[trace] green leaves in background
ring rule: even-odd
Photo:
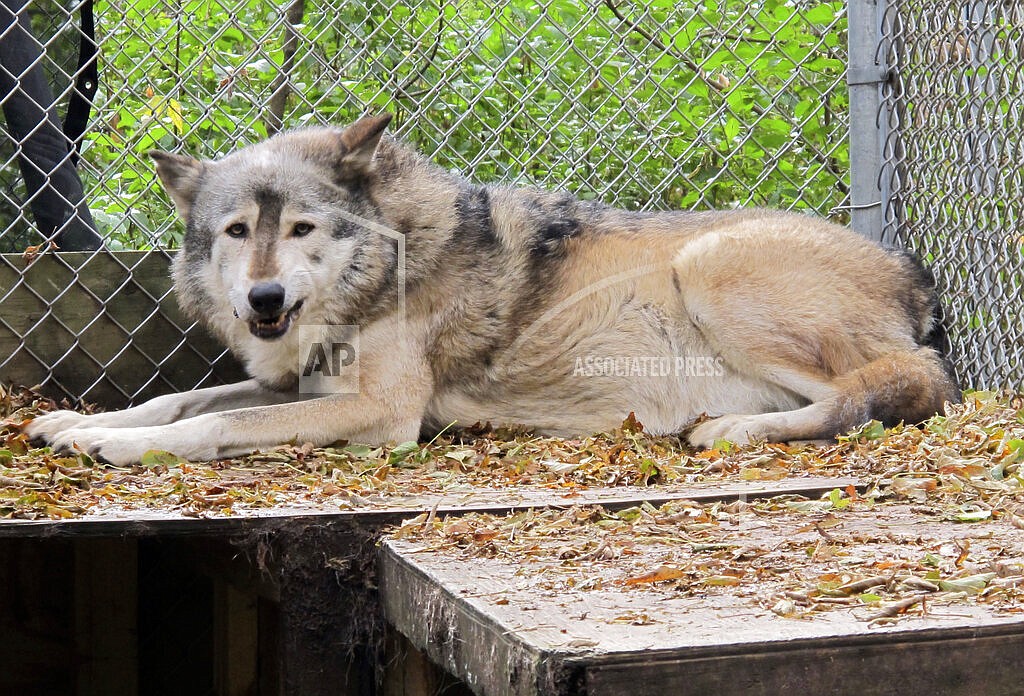
[[[307,3],[293,43],[284,127],[323,122],[345,125],[367,111],[392,111],[398,131],[439,163],[485,181],[508,181],[571,188],[576,194],[634,208],[707,208],[753,204],[830,211],[845,201],[848,164],[845,84],[845,2],[773,1],[694,2],[606,0],[596,3],[554,0],[543,5],[525,1],[429,0],[412,5],[391,0]],[[287,59],[286,5],[262,0],[231,0],[228,20],[220,3],[203,1],[125,0],[105,3],[98,31],[104,62],[93,128],[83,150],[90,204],[115,249],[179,244],[180,226],[169,227],[172,205],[156,188],[146,151],[157,146],[212,157],[268,136],[268,101],[280,84]]]

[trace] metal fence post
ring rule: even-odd
[[[999,62],[995,55],[997,10],[994,3],[987,0],[971,0],[962,7],[966,29],[966,43],[969,53],[969,83],[971,96],[965,137],[969,164],[969,177],[963,187],[978,202],[980,215],[971,220],[963,245],[965,254],[970,261],[975,311],[986,327],[1000,327],[1004,310],[1000,295],[1002,269],[992,262],[998,256],[998,236],[992,228],[999,226],[992,217],[993,208],[989,204],[995,199],[1000,175],[997,165],[999,148],[999,133],[993,126],[990,103],[999,99],[995,67]],[[1007,343],[1012,348],[1012,341],[1001,340],[1006,331],[980,331],[971,341],[979,359],[967,369],[960,368],[978,388],[1000,386],[1000,367],[1008,364]]]
[[[995,40],[995,9],[992,2],[981,0],[973,0],[964,9],[968,29],[967,38],[973,83],[972,90],[975,96],[971,101],[970,112],[973,129],[965,135],[970,143],[971,161],[970,189],[974,195],[990,197],[995,195],[999,174],[993,153],[998,149],[996,141],[997,137],[987,117],[985,103],[989,100],[998,98],[998,86],[995,73],[985,69],[994,62],[993,51]]]
[[[883,231],[885,202],[881,177],[883,163],[882,152],[889,120],[881,115],[882,101],[881,85],[888,79],[888,68],[885,62],[886,57],[881,51],[881,21],[885,0],[848,0],[849,64],[847,75],[850,103],[851,220],[854,230],[872,239],[881,240]]]

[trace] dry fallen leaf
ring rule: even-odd
[[[629,586],[642,584],[659,582],[678,579],[684,577],[686,573],[682,569],[665,566],[660,567],[648,573],[638,576],[627,578],[622,581],[622,584]]]

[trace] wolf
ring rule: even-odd
[[[135,462],[149,449],[168,450],[193,461],[226,458],[292,441],[324,445],[342,440],[376,443],[408,441],[455,424],[522,424],[544,435],[573,437],[616,428],[631,411],[651,434],[685,434],[693,446],[706,448],[723,439],[734,442],[830,439],[874,418],[887,424],[921,421],[960,397],[946,357],[933,277],[910,254],[880,246],[843,227],[803,214],[756,209],[700,212],[631,212],[547,190],[479,185],[436,165],[385,133],[390,115],[367,116],[344,128],[317,127],[286,132],[213,161],[153,151],[157,174],[187,228],[182,247],[173,262],[174,287],[184,312],[209,328],[243,362],[251,378],[241,383],[163,396],[124,411],[86,415],[59,410],[29,423],[28,436],[63,449],[77,448],[117,465]],[[358,328],[358,387],[346,393],[316,394],[300,387],[311,336],[326,339],[332,325]]]

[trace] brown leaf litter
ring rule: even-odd
[[[754,501],[702,503],[680,501],[611,512],[598,506],[527,510],[511,514],[421,515],[395,530],[393,535],[454,558],[485,557],[515,559],[543,590],[612,586],[627,592],[706,594],[729,592],[786,618],[809,618],[822,611],[848,610],[877,625],[960,602],[983,603],[1000,612],[1019,612],[1024,576],[1024,477],[1024,395],[978,392],[921,425],[887,429],[873,422],[827,446],[763,443],[739,448],[723,441],[713,450],[695,452],[674,437],[651,437],[633,420],[615,432],[574,439],[541,438],[525,432],[488,429],[444,434],[431,442],[377,447],[341,442],[325,448],[298,442],[233,460],[187,462],[167,453],[150,452],[137,467],[102,466],[83,453],[57,453],[29,444],[18,426],[59,405],[30,390],[0,388],[0,517],[64,519],[127,510],[155,510],[188,515],[236,515],[285,507],[386,508],[414,496],[491,491],[547,490],[571,502],[574,492],[597,487],[646,486],[653,492],[678,484],[696,485],[818,476],[855,476],[867,486],[834,490],[818,500],[789,496]]]

